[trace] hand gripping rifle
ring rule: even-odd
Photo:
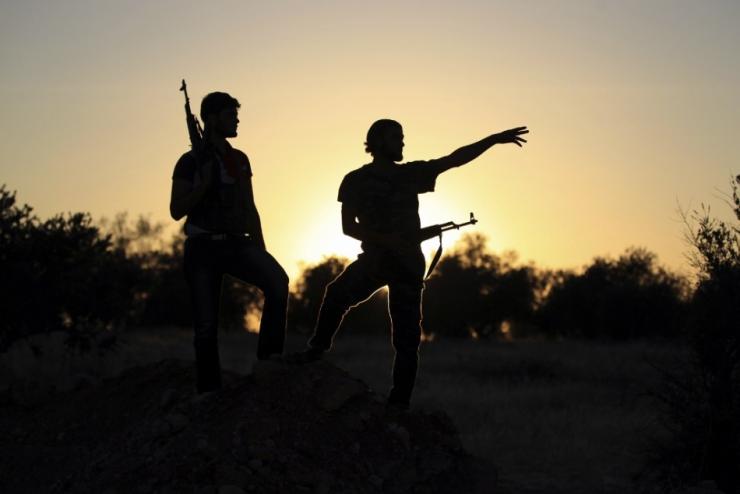
[[[428,270],[424,279],[428,278],[440,259],[442,252],[442,238],[443,232],[455,229],[459,230],[461,227],[469,225],[475,225],[478,221],[474,216],[474,212],[470,212],[469,221],[458,224],[451,221],[444,223],[430,226],[422,228],[419,232],[419,241],[423,241],[438,236],[439,238],[439,245]]]

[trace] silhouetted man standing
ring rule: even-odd
[[[315,329],[307,350],[296,356],[296,360],[305,362],[318,359],[332,346],[333,338],[344,316],[349,309],[367,299],[381,287],[387,285],[389,290],[389,308],[392,324],[392,341],[395,352],[393,368],[393,384],[388,397],[389,405],[403,409],[408,408],[416,376],[421,332],[421,302],[425,264],[419,241],[420,223],[417,194],[434,191],[436,178],[442,172],[468,163],[496,144],[513,143],[519,146],[525,141],[521,136],[529,131],[524,127],[519,127],[486,137],[480,141],[463,147],[440,159],[399,164],[403,157],[404,138],[402,126],[394,120],[379,120],[372,124],[367,134],[366,151],[373,156],[373,161],[346,175],[340,185],[338,199],[342,204],[342,224],[344,233],[362,242],[362,254],[327,286]]]
[[[173,176],[170,211],[175,221],[187,215],[185,226],[184,268],[191,295],[194,320],[194,340],[198,392],[214,391],[221,388],[221,374],[217,335],[219,301],[223,275],[227,274],[258,287],[265,296],[257,353],[259,360],[282,354],[285,337],[286,316],[288,293],[288,277],[282,267],[266,250],[259,216],[253,197],[251,165],[246,155],[229,144],[226,139],[237,136],[239,102],[226,93],[215,92],[207,95],[202,101],[200,114],[204,124],[204,150],[197,155],[193,150],[184,154],[175,165]]]

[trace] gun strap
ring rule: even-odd
[[[436,252],[432,260],[428,270],[425,277],[425,280],[429,278],[430,275],[436,266],[441,257],[442,252],[443,248],[442,243],[442,232],[440,232],[439,237],[439,244]]]

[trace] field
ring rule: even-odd
[[[632,491],[632,478],[644,464],[650,439],[660,432],[657,402],[649,393],[659,385],[660,377],[654,366],[664,366],[680,353],[676,347],[666,344],[640,342],[613,344],[573,341],[517,341],[513,342],[436,340],[422,345],[419,377],[413,407],[444,410],[456,421],[466,450],[495,464],[499,471],[499,493],[620,493]],[[127,367],[172,357],[192,360],[190,330],[177,329],[130,332],[122,338],[116,352],[103,356],[92,354],[82,357],[59,351],[61,338],[39,340],[40,357],[31,357],[28,347],[18,347],[0,358],[0,364],[17,376],[63,389],[82,379],[94,380],[114,374]],[[357,336],[341,332],[329,359],[365,381],[374,389],[384,394],[389,385],[392,352],[387,336]],[[249,373],[255,357],[256,336],[244,333],[223,333],[221,338],[222,366],[243,374]],[[303,336],[289,335],[288,351],[301,349],[304,342]],[[37,392],[44,392],[31,384],[27,385]]]

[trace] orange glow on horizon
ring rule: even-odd
[[[686,267],[678,207],[711,200],[719,216],[728,210],[715,195],[738,170],[740,142],[734,138],[740,128],[740,69],[734,47],[740,45],[740,4],[731,2],[704,4],[688,2],[671,9],[650,1],[632,5],[573,2],[530,4],[471,1],[431,3],[421,11],[416,4],[384,4],[379,8],[336,2],[303,3],[231,2],[227,8],[186,2],[178,6],[175,23],[171,4],[159,2],[9,2],[0,19],[6,53],[1,62],[0,101],[5,117],[0,122],[0,167],[3,182],[42,219],[65,211],[87,211],[96,219],[128,210],[130,219],[142,214],[174,226],[167,212],[173,165],[189,146],[179,82],[185,77],[194,110],[207,91],[228,91],[241,102],[239,135],[232,144],[247,153],[254,169],[254,190],[268,249],[294,279],[300,262],[313,263],[333,254],[354,258],[360,243],[342,234],[337,190],[343,175],[369,161],[362,145],[369,125],[378,118],[394,118],[404,126],[406,160],[431,160],[500,130],[526,124],[532,131],[524,148],[496,146],[469,165],[442,174],[435,193],[420,196],[422,225],[465,220],[472,210],[481,223],[463,231],[484,233],[493,251],[514,250],[543,268],[580,268],[597,256],[617,256],[630,246],[646,246],[671,268]],[[446,233],[444,247],[449,250],[463,232]],[[436,247],[435,239],[422,246],[427,257]]]

